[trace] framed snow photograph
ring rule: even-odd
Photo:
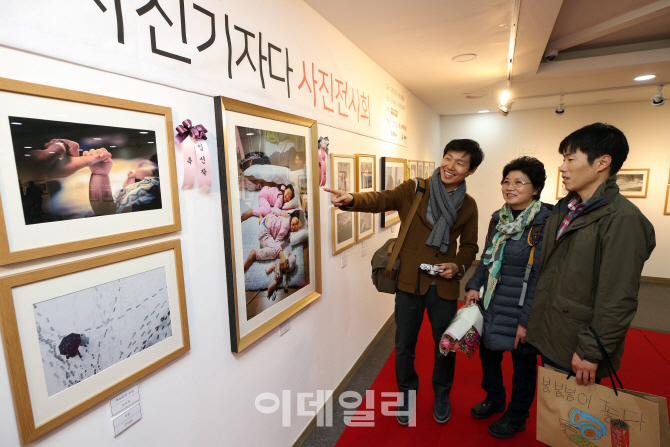
[[[306,306],[321,295],[321,270],[319,192],[319,169],[317,153],[317,122],[313,120],[222,97],[215,97],[215,102],[222,213],[226,259],[231,346],[232,352],[240,352]],[[353,189],[354,158],[350,156],[350,165],[343,170],[348,174],[341,177]]]
[[[171,109],[164,107],[0,78],[0,144],[6,149],[0,159],[0,265],[24,261],[178,231],[181,227],[178,197]]]
[[[406,176],[407,171],[406,166],[407,161],[403,159],[387,157],[381,157],[381,190],[393,189],[401,184],[407,179]],[[386,227],[400,221],[399,215],[397,211],[389,211],[384,213],[380,213],[381,217],[381,226]],[[422,162],[419,162],[420,172],[422,172],[423,168]]]
[[[619,187],[621,194],[628,198],[646,198],[649,178],[649,169],[621,169],[616,173],[617,180],[617,184]]]
[[[376,166],[376,155],[355,154],[356,174],[356,192],[371,192],[376,191],[376,180],[375,176]]]
[[[8,361],[9,375],[21,442],[25,444],[34,440],[181,355],[190,349],[180,240],[165,242],[0,278],[0,317],[3,341]]]
[[[352,246],[356,243],[355,228],[355,213],[350,211],[344,211],[334,206],[331,210],[332,240],[332,254],[335,255]]]
[[[331,188],[342,191],[349,192],[354,192],[356,184],[355,173],[355,156],[346,155],[330,154],[331,172]]]

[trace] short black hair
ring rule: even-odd
[[[604,155],[608,155],[612,158],[609,174],[614,175],[620,170],[627,157],[629,150],[629,146],[626,138],[622,131],[611,125],[599,122],[585,126],[580,129],[573,132],[562,140],[558,150],[561,155],[567,155],[573,153],[578,150],[587,155],[588,163],[592,165],[595,159]]]
[[[443,158],[449,151],[464,152],[470,155],[470,165],[469,170],[477,168],[482,162],[484,158],[484,154],[480,146],[476,141],[469,139],[453,139],[444,147]]]
[[[508,162],[503,169],[502,176],[503,181],[511,171],[521,171],[529,178],[534,188],[538,188],[537,194],[534,194],[534,198],[538,201],[544,186],[547,177],[543,162],[533,157],[523,156]]]

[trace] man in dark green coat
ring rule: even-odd
[[[541,350],[544,362],[575,373],[578,384],[592,384],[598,379],[607,376],[607,364],[590,329],[598,336],[615,369],[619,369],[626,333],[637,310],[637,298],[643,266],[655,246],[654,227],[635,205],[620,194],[615,175],[626,160],[629,149],[625,135],[614,126],[596,123],[573,132],[560,143],[559,150],[564,159],[559,171],[569,194],[557,204],[545,225],[545,234],[539,276],[529,320],[526,341]]]

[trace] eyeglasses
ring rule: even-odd
[[[511,185],[515,188],[520,188],[527,184],[531,184],[532,182],[522,180],[517,178],[512,181],[506,179],[502,181],[501,180],[501,185],[505,187],[509,187]]]

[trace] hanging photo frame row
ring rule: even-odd
[[[617,181],[617,185],[619,186],[620,192],[624,197],[631,198],[646,198],[647,194],[650,169],[621,169],[616,173]],[[560,199],[566,196],[568,192],[563,183],[560,168],[558,168],[556,199]]]
[[[381,190],[393,189],[401,184],[408,179],[407,174],[407,160],[403,159],[387,157],[381,157]],[[381,214],[381,226],[384,228],[400,221],[399,215],[397,211],[389,211]]]
[[[0,265],[4,265],[174,232],[181,229],[175,160],[171,108],[0,78],[0,145],[11,150],[5,151],[0,164]]]
[[[218,140],[218,153],[225,251],[230,255],[226,258],[231,345],[232,352],[240,352],[316,299],[321,295],[321,267],[319,205],[319,168],[317,152],[317,121],[223,97],[215,97],[215,105]],[[345,180],[354,184],[353,175]],[[353,157],[351,157],[351,174],[353,174]]]
[[[0,324],[6,357],[11,360],[7,364],[21,443],[31,442],[185,353],[190,347],[180,240],[164,242],[0,278]]]
[[[429,178],[435,170],[435,162],[422,161],[414,160],[407,160],[408,168],[408,172],[409,178],[414,178],[418,177],[425,178]]]

